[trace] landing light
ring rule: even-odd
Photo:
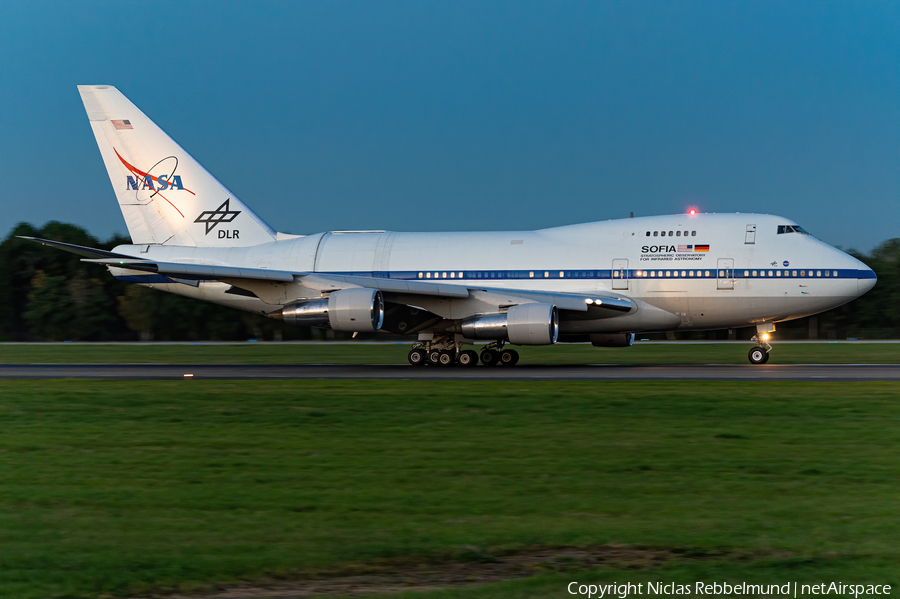
[[[763,341],[768,341],[769,337],[769,334],[767,333],[763,333],[762,337]]]
[[[589,299],[585,299],[585,303],[588,305],[589,305],[593,304],[593,300],[588,298]]]

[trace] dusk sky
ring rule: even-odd
[[[404,231],[528,229],[623,217],[684,212],[689,205],[706,212],[762,212],[787,216],[830,244],[867,251],[883,240],[900,236],[900,2],[886,2],[688,2],[437,1],[216,2],[53,2],[5,0],[0,7],[0,228],[4,237],[16,223],[56,220],[78,224],[102,239],[126,229],[75,85],[110,84],[122,92],[275,229],[298,234],[337,229],[384,229]]]

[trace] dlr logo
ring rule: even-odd
[[[239,230],[218,230],[218,239],[239,239]]]

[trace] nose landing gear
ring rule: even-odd
[[[770,332],[774,332],[775,329],[773,324],[765,324],[761,325],[757,325],[757,334],[750,339],[757,345],[750,350],[748,354],[749,361],[753,364],[764,364],[768,362],[769,358],[769,352],[773,349],[768,341],[770,337]]]

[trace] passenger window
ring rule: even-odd
[[[671,271],[666,271],[665,274],[666,277],[670,277],[671,275]]]
[[[750,272],[746,270],[744,272],[744,276],[747,277],[751,276],[750,275]]]
[[[654,237],[657,237],[658,235],[658,231],[654,231],[653,234]]]
[[[650,231],[647,231],[646,234],[647,237],[650,237],[651,234]]]
[[[750,276],[755,277],[757,276],[757,271],[753,270],[755,271],[752,271],[752,275]]]
[[[459,272],[458,274],[458,278],[463,278],[463,272]]]
[[[807,276],[806,275],[806,271],[805,270],[801,270],[800,272],[800,276],[803,277]]]
[[[681,271],[681,275],[682,277],[686,276],[686,272],[685,271]]]
[[[826,271],[828,270],[824,271],[824,275],[825,277],[829,277],[830,275],[830,271]]]
[[[562,278],[564,278],[564,271],[560,271],[559,273],[559,277]]]
[[[708,271],[704,271],[704,275],[705,277],[709,277],[710,276],[710,272]]]
[[[797,271],[795,270],[796,271],[792,271],[792,275],[793,277],[797,277]]]
[[[673,231],[669,231],[668,235],[671,237],[672,235],[673,237]]]
[[[693,232],[692,230],[692,235],[690,236],[696,236],[696,232],[697,233],[695,229]]]
[[[724,271],[720,270],[718,274],[719,277],[723,277],[725,276]]]
[[[688,271],[689,276],[692,277],[694,276],[694,271]]]
[[[677,231],[676,232],[676,236],[681,236],[681,231],[679,230]]]
[[[834,271],[833,272],[833,276],[837,277],[838,275],[838,271],[836,270]]]
[[[771,277],[773,276],[773,271],[768,271],[768,276]]]
[[[660,234],[660,236],[664,237],[666,236],[666,232],[665,231],[661,231]]]
[[[545,271],[544,276],[546,278],[550,277],[549,276],[549,272],[547,271]]]
[[[821,277],[822,275],[821,276],[821,271],[816,271],[816,277]]]
[[[663,276],[663,272],[661,271],[660,270],[658,274],[661,279]]]
[[[450,273],[450,278],[455,278],[455,273],[453,272]]]

